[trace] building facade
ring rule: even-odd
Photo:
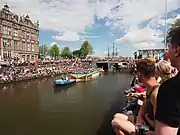
[[[164,54],[165,49],[146,49],[142,50],[139,50],[133,54],[137,56],[135,57],[141,56],[141,58],[151,57],[158,58],[159,58],[159,57],[163,52]]]
[[[33,23],[30,19],[28,15],[24,17],[23,16],[19,16],[11,12],[8,5],[4,5],[4,6],[0,12],[0,58],[4,60],[15,60],[26,61],[30,61],[38,59],[39,47],[39,22]]]

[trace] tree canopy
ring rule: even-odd
[[[60,56],[60,52],[59,48],[57,44],[52,45],[49,49],[49,55],[52,57],[56,58]]]
[[[65,57],[70,58],[72,55],[71,51],[69,47],[64,47],[61,52],[61,57],[65,58],[67,58]]]
[[[180,19],[175,20],[174,22],[170,27],[167,33],[166,42],[169,43],[171,39],[172,30],[177,27],[180,27]]]
[[[84,41],[82,45],[81,44],[80,53],[81,58],[82,57],[87,57],[85,56],[89,55],[93,54],[93,48],[91,44],[87,41]]]
[[[69,47],[68,46],[63,48],[62,49],[62,50],[59,49],[59,45],[55,44],[51,46],[44,45],[40,45],[39,48],[39,55],[41,59],[44,59],[47,55],[48,57],[48,55],[52,57],[57,58],[60,56],[64,58],[69,58],[73,56],[76,57],[88,57],[86,56],[90,55],[94,53],[93,50],[93,48],[91,44],[87,41],[84,41],[81,46],[80,49],[76,50],[75,49],[72,53]]]
[[[48,54],[49,50],[49,47],[46,45],[40,45],[39,48],[39,57],[40,59],[44,59]]]

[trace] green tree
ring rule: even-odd
[[[40,45],[39,48],[39,57],[40,59],[44,59],[48,54],[49,50],[49,47],[46,45]]]
[[[56,58],[60,56],[60,52],[59,48],[57,44],[55,44],[51,47],[50,47],[49,51],[49,55],[52,57]]]
[[[175,20],[173,24],[172,25],[173,28],[178,27],[180,26],[180,18],[176,20]]]
[[[80,49],[81,57],[86,57],[87,55],[91,55],[93,52],[93,48],[91,44],[87,41],[84,41],[83,44],[82,44]]]
[[[64,47],[61,52],[61,57],[65,58],[65,57],[69,58],[73,55],[71,55],[71,51],[69,47]]]
[[[171,36],[173,31],[172,30],[177,27],[180,27],[180,19],[175,20],[174,22],[170,27],[167,33],[166,41],[168,45],[169,41],[170,43]]]
[[[80,57],[81,55],[81,54],[80,50],[74,50],[72,54],[73,54],[74,57]]]

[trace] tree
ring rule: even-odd
[[[169,29],[167,33],[166,42],[169,43],[171,39],[172,33],[174,28],[179,27],[180,27],[180,19],[175,20],[174,22]]]
[[[180,26],[180,18],[176,20],[175,20],[173,24],[172,25],[173,28]]]
[[[74,57],[80,57],[81,55],[81,54],[80,50],[74,50],[76,51],[72,51],[74,52],[72,53]]]
[[[80,49],[81,57],[86,57],[87,55],[91,55],[93,52],[93,48],[91,44],[90,45],[88,41],[84,41],[83,44],[82,44]]]
[[[47,56],[49,51],[49,47],[46,45],[40,45],[39,48],[39,55],[41,59],[43,59]]]
[[[64,47],[61,52],[61,57],[65,58],[65,57],[69,58],[73,55],[71,55],[71,51],[69,47]]]
[[[49,52],[50,56],[56,58],[60,56],[60,53],[59,48],[57,44],[54,44],[51,48],[50,46]]]

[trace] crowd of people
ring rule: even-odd
[[[110,58],[103,58],[105,59],[99,58],[88,58],[82,59],[78,58],[74,58],[54,59],[49,59],[33,61],[27,61],[23,62],[19,61],[12,61],[0,62],[0,82],[9,82],[21,79],[38,77],[42,76],[46,76],[63,73],[74,72],[82,72],[87,69],[92,67],[93,66],[92,63],[98,61],[123,61],[121,60],[130,61],[130,63],[133,63],[129,60],[128,60],[120,58],[112,58],[108,57]]]
[[[175,27],[177,28],[172,29],[170,33],[170,39],[169,45],[167,50],[164,54],[164,60],[157,61],[156,59],[147,58],[136,61],[136,66],[134,74],[135,77],[132,82],[131,87],[135,87],[136,90],[134,91],[133,95],[145,95],[142,103],[137,113],[137,115],[133,114],[123,113],[116,113],[112,121],[112,126],[114,131],[116,135],[123,135],[127,134],[134,135],[141,135],[140,130],[139,129],[140,125],[145,125],[149,128],[142,135],[179,135],[180,133],[178,131],[180,124],[180,72],[179,74],[180,66],[180,27]],[[125,92],[133,91],[131,89]],[[137,90],[141,88],[141,92]]]
[[[39,61],[28,63],[27,62],[15,64],[16,63],[12,63],[8,65],[4,65],[0,67],[0,80],[3,84],[3,82],[9,82],[24,79],[37,78],[39,77],[50,76],[63,73],[73,72],[78,71],[82,71],[86,69],[84,68],[90,68],[91,66],[91,64],[89,63],[85,65],[83,65],[82,61],[78,59],[73,59],[75,60],[47,60]]]

